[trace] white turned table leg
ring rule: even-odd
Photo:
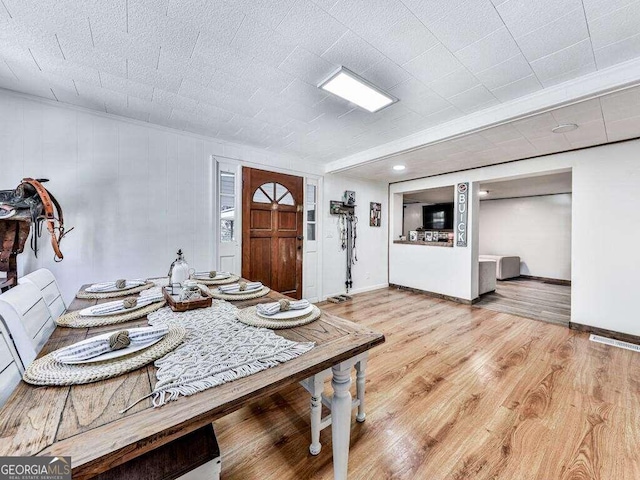
[[[356,396],[359,401],[358,410],[356,417],[356,420],[361,423],[365,421],[366,416],[365,411],[365,380],[367,359],[365,358],[357,362],[355,366],[356,370],[356,385],[357,391]]]
[[[333,394],[331,403],[332,421],[332,439],[333,453],[334,475],[335,480],[347,480],[350,434],[351,408],[352,402],[350,390],[351,381],[350,370],[352,365],[339,364],[331,368],[333,373],[332,382]]]
[[[312,455],[318,455],[321,450],[320,438],[322,406],[322,395],[324,387],[324,377],[321,375],[317,375],[310,379],[309,385],[311,388],[311,430],[311,442],[309,450]]]

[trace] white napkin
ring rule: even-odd
[[[193,275],[194,278],[205,279],[210,279],[210,272],[208,271],[206,272],[195,272]],[[218,271],[216,271],[216,277],[221,276],[230,276],[230,273],[226,272]]]
[[[92,285],[85,290],[88,292],[101,292],[116,289],[116,282],[114,281],[112,282],[107,282],[97,283]],[[146,283],[142,280],[132,280],[130,281],[126,281],[126,288],[129,288],[143,285]]]
[[[131,309],[133,307],[127,308],[124,306],[125,300],[119,300],[102,304],[91,307],[91,313],[97,315],[101,315],[121,313]],[[162,300],[164,299],[162,293],[156,292],[145,294],[140,294],[137,298],[137,307],[143,307]]]
[[[97,315],[105,315],[109,313],[115,314],[120,312],[126,310],[124,306],[124,300],[119,300],[117,301],[109,302],[91,307],[91,313]]]
[[[258,313],[269,316],[273,315],[281,311],[286,311],[288,309],[282,310],[282,306],[280,302],[271,302],[257,305],[256,309]],[[310,303],[307,299],[300,300],[292,300],[288,301],[289,310],[301,310],[309,307]]]
[[[138,303],[143,302],[147,302],[152,303],[164,300],[164,296],[161,290],[152,289],[150,290],[146,290],[140,293],[138,299]]]
[[[79,344],[78,343],[61,349],[54,353],[54,358],[60,363],[75,362],[90,359],[113,350],[110,343],[110,338],[102,338]],[[140,345],[164,337],[168,332],[168,326],[164,326],[136,328],[129,330],[124,330],[116,332],[111,336],[125,333],[127,333],[130,342],[130,346]]]
[[[228,285],[223,285],[218,287],[219,291],[223,293],[234,293],[240,291],[240,287],[239,283],[235,283]],[[262,288],[263,284],[260,282],[246,282],[246,291],[253,291]]]

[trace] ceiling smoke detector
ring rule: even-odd
[[[556,126],[552,128],[552,132],[558,134],[565,133],[576,130],[579,126],[577,124],[569,123],[567,124],[561,124]]]

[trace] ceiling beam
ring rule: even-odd
[[[331,162],[326,165],[325,173],[336,173],[423,147],[541,113],[550,110],[632,87],[640,84],[640,59],[635,59],[547,88],[524,97],[491,107],[393,141]]]

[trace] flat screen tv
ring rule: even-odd
[[[445,203],[441,204],[436,204],[423,206],[423,226],[425,230],[452,230],[454,223],[454,203]]]

